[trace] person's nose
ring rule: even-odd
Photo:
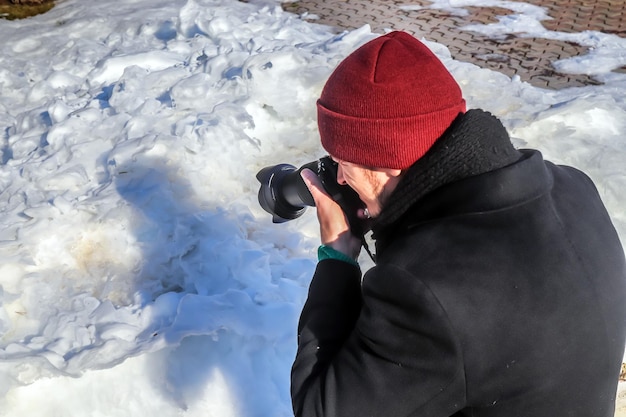
[[[338,164],[337,167],[337,183],[341,185],[346,185],[347,183],[345,180],[343,173],[343,170],[341,164]]]

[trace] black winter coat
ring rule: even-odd
[[[461,117],[431,151],[408,171],[381,214],[375,227],[377,263],[361,280],[359,268],[339,260],[319,261],[299,323],[299,346],[292,372],[292,396],[295,416],[380,417],[442,417],[446,416],[501,417],[613,417],[617,381],[625,343],[625,317],[626,271],[623,248],[592,181],[578,170],[546,162],[538,151],[514,151],[500,122],[486,113],[474,109]]]

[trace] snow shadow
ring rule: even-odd
[[[163,347],[154,357],[158,358],[147,371],[154,376],[154,389],[183,409],[198,407],[218,408],[216,416],[264,416],[276,411],[276,403],[287,404],[289,366],[293,356],[292,343],[276,343],[283,335],[285,327],[275,325],[277,318],[295,315],[291,303],[265,303],[258,299],[273,290],[268,256],[247,239],[236,215],[221,209],[207,210],[200,207],[200,200],[180,169],[165,158],[139,157],[126,164],[116,167],[115,185],[118,192],[132,207],[136,214],[133,220],[133,233],[143,253],[143,266],[136,280],[137,291],[143,295],[144,311],[153,321],[139,338],[159,340]]]
[[[180,260],[193,249],[193,242],[187,241],[181,233],[181,225],[186,224],[189,229],[194,228],[194,208],[190,204],[188,195],[191,187],[185,179],[178,176],[174,168],[167,166],[167,161],[159,158],[155,159],[142,158],[116,167],[115,186],[120,196],[131,205],[136,213],[131,220],[136,241],[143,254],[143,265],[137,279],[136,290],[141,291],[150,302],[163,293],[173,291],[193,291],[193,288],[185,284],[185,271],[181,268]]]

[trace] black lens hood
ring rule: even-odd
[[[281,223],[298,218],[303,214],[306,209],[306,204],[290,204],[283,194],[283,184],[290,174],[299,175],[295,166],[287,164],[278,164],[280,165],[270,166],[262,169],[257,173],[256,177],[261,184],[258,194],[259,203],[264,210],[272,215],[272,221],[275,223]]]

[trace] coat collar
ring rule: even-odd
[[[551,183],[551,176],[539,151],[515,151],[504,127],[495,117],[481,110],[470,110],[456,120],[450,128],[425,156],[410,167],[392,194],[373,226],[374,238],[378,240],[391,235],[394,230],[432,219],[464,212],[487,211],[515,204],[545,193]]]

